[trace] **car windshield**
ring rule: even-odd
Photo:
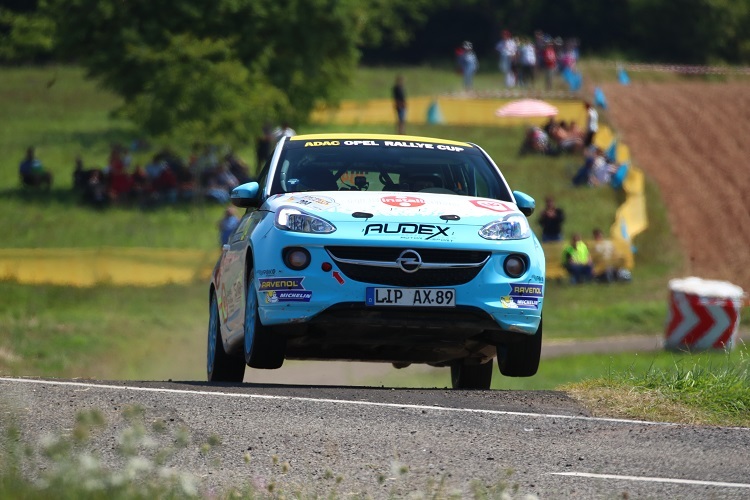
[[[307,191],[382,191],[390,192],[430,192],[492,198],[505,201],[512,201],[512,196],[502,176],[478,148],[423,140],[417,141],[377,140],[301,140],[289,141],[285,144],[273,177],[269,194],[274,194]]]

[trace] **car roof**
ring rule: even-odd
[[[296,135],[289,138],[290,141],[321,141],[344,140],[386,140],[408,142],[425,142],[461,146],[467,148],[471,148],[475,146],[470,143],[429,137],[389,134],[355,133],[325,133],[321,134],[316,134]]]

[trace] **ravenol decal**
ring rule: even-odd
[[[266,303],[293,302],[310,302],[313,292],[308,290],[294,291],[283,291],[280,290],[276,291],[272,291],[266,292]]]
[[[364,235],[373,234],[391,234],[414,235],[423,235],[428,236],[425,241],[437,236],[451,237],[448,233],[449,226],[439,226],[431,224],[402,223],[396,224],[388,223],[384,224],[378,223],[373,223],[366,226],[364,230]]]
[[[417,207],[421,206],[425,204],[424,200],[420,198],[411,196],[388,196],[380,198],[384,204],[396,207]]]
[[[477,199],[468,201],[477,207],[486,209],[497,212],[510,212],[515,211],[515,208],[505,203],[499,201]]]
[[[260,286],[259,291],[283,290],[304,290],[304,286],[302,284],[304,277],[279,277],[277,278],[260,278],[259,281]]]
[[[519,284],[511,284],[511,290],[509,295],[513,296],[522,297],[543,297],[543,290],[544,286],[540,284]]]

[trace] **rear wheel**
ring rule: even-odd
[[[462,361],[454,362],[451,366],[452,387],[455,389],[490,389],[493,369],[493,359],[483,364],[475,365],[466,364]]]
[[[220,329],[220,322],[217,299],[215,293],[211,293],[210,310],[208,330],[207,361],[207,380],[213,382],[242,382],[244,377],[245,365],[242,359],[231,356],[226,353],[223,346]]]
[[[285,354],[285,341],[283,337],[273,334],[270,329],[262,325],[259,319],[258,308],[258,296],[254,282],[254,274],[252,270],[248,277],[244,329],[244,352],[246,362],[250,367],[264,369],[276,369],[282,366]]]
[[[538,329],[534,335],[530,335],[517,342],[509,343],[497,346],[498,354],[498,363],[501,374],[505,376],[516,377],[529,377],[535,375],[538,370],[541,354],[543,328],[542,327],[542,321],[540,321]]]

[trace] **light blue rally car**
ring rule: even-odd
[[[527,220],[536,206],[532,197],[511,189],[493,160],[476,144],[430,138],[397,135],[329,134],[298,136],[282,139],[256,181],[236,187],[230,196],[233,204],[247,209],[215,267],[210,286],[207,369],[209,381],[242,382],[246,365],[257,368],[278,369],[286,359],[390,362],[398,368],[417,362],[451,369],[453,388],[490,388],[495,357],[501,374],[517,378],[536,374],[541,352],[545,270],[544,253]]]

